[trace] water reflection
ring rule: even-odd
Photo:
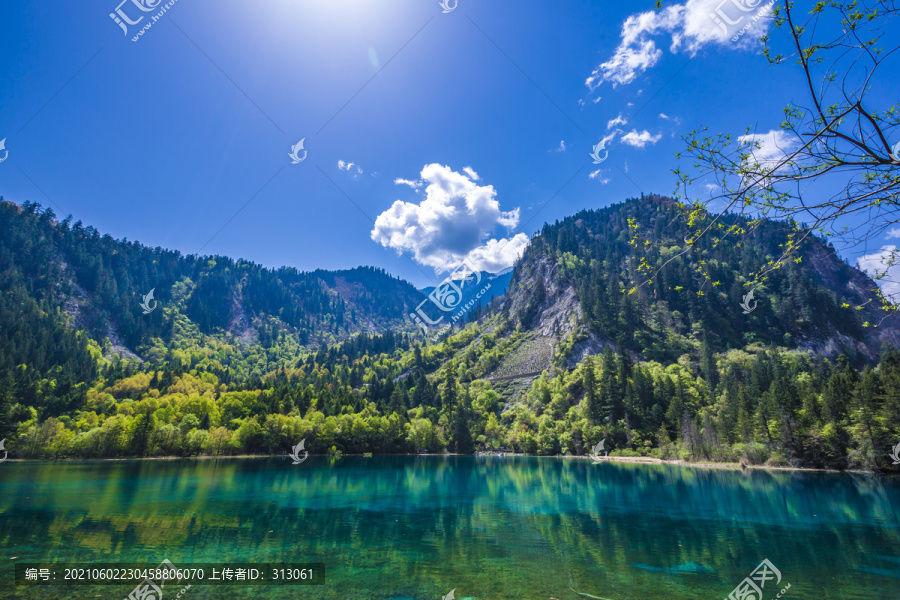
[[[895,598],[900,581],[900,522],[896,510],[900,495],[900,480],[839,474],[702,469],[547,458],[431,457],[311,457],[300,466],[281,459],[252,459],[5,464],[0,471],[0,534],[8,556],[20,561],[172,562],[325,562],[328,584],[310,589],[192,587],[189,598],[439,598],[455,587],[456,597],[578,599],[577,591],[612,600],[635,599],[723,598],[766,557],[792,585],[788,598]],[[0,597],[14,598],[123,598],[129,588],[97,587],[18,589],[11,585],[13,561],[0,562]]]

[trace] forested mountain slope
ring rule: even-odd
[[[410,284],[373,267],[361,267],[346,271],[304,273],[290,267],[273,270],[245,261],[222,257],[199,257],[116,239],[69,219],[58,221],[52,211],[35,204],[18,205],[0,200],[0,378],[22,365],[14,389],[32,405],[40,405],[36,395],[56,396],[67,406],[96,375],[96,362],[89,351],[153,360],[179,347],[224,344],[269,348],[288,345],[292,360],[302,348],[331,344],[359,332],[412,331],[407,315],[422,299],[422,295]],[[53,390],[36,391],[39,380],[53,374]],[[148,301],[149,314],[142,309],[141,301],[153,289],[153,299]]]
[[[787,238],[785,223],[765,222],[739,240],[733,236],[718,242],[715,231],[696,240],[694,249],[679,257],[692,233],[673,200],[655,196],[582,212],[547,226],[532,241],[515,270],[505,308],[516,322],[556,341],[573,343],[575,357],[598,351],[605,344],[623,348],[646,360],[674,361],[706,342],[714,352],[743,347],[751,343],[806,349],[833,357],[841,353],[863,362],[875,362],[884,344],[894,346],[900,337],[897,319],[887,317],[874,298],[875,282],[839,258],[832,247],[818,239],[808,239],[800,248],[799,260],[780,270],[771,271],[762,282],[750,288],[744,284],[781,252]],[[741,301],[752,289],[754,297],[747,305],[755,308],[746,315]],[[723,225],[746,224],[737,217],[725,216]],[[643,259],[650,269],[638,272]],[[628,290],[648,280],[633,293]]]
[[[818,240],[804,246],[800,262],[773,273],[756,288],[757,307],[746,315],[739,305],[748,290],[741,283],[785,242],[782,224],[766,223],[740,246],[699,239],[698,251],[673,260],[652,283],[624,293],[645,275],[636,270],[642,258],[653,267],[677,254],[688,233],[673,202],[656,196],[582,213],[542,229],[515,268],[507,297],[471,313],[464,323],[432,344],[404,318],[424,298],[410,286],[375,269],[305,273],[284,269],[275,271],[221,257],[198,258],[110,238],[29,205],[0,204],[0,430],[11,457],[99,457],[285,452],[304,439],[310,452],[462,452],[501,447],[527,453],[585,455],[602,440],[612,455],[746,462],[758,464],[893,470],[890,449],[900,442],[900,351],[878,352],[896,339],[896,327],[866,303],[875,284]],[[154,286],[159,307],[144,315],[138,302]],[[372,327],[392,328],[381,334],[366,333]],[[119,352],[99,344],[108,337]]]

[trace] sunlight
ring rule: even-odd
[[[268,11],[274,22],[302,22],[316,25],[315,29],[324,35],[334,33],[336,29],[356,29],[360,32],[366,31],[371,34],[372,28],[377,28],[386,21],[393,2],[375,2],[364,0],[280,0],[272,3],[264,3],[258,8]]]

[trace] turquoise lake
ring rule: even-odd
[[[782,577],[764,582],[762,599],[771,600],[788,585],[782,599],[900,599],[900,479],[866,475],[732,470],[532,457],[391,456],[330,458],[314,456],[297,466],[282,458],[41,463],[6,462],[0,466],[0,599],[125,599],[135,585],[27,586],[13,583],[16,563],[55,563],[59,570],[73,563],[142,563],[153,568],[167,558],[173,563],[324,563],[321,586],[193,585],[179,599],[224,598],[231,600],[280,598],[398,600],[439,600],[453,590],[456,599],[574,600],[595,597],[611,600],[725,599],[766,558]],[[162,599],[175,598],[183,589],[169,584]]]

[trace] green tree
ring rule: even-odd
[[[193,414],[186,414],[182,419],[180,424],[179,429],[182,435],[185,436],[193,429],[198,428],[200,424],[200,420]]]
[[[700,370],[711,391],[715,390],[718,384],[718,371],[713,353],[706,334],[704,332],[701,348]]]
[[[226,427],[221,426],[210,431],[207,443],[210,451],[214,456],[218,456],[228,451],[231,442],[232,434]]]
[[[881,381],[877,372],[868,368],[863,373],[860,383],[853,396],[853,410],[851,416],[851,433],[857,449],[851,454],[853,462],[866,468],[884,468],[889,461],[886,450],[891,447],[885,435],[881,420],[881,402],[884,397]]]
[[[622,410],[623,401],[619,387],[620,383],[617,377],[617,368],[615,354],[608,344],[603,351],[601,374],[599,382],[598,394],[604,422],[610,425],[617,423],[619,419],[623,417]]]
[[[586,406],[586,416],[590,425],[594,426],[600,424],[603,412],[600,401],[598,397],[596,378],[594,368],[594,360],[592,356],[588,355],[585,359],[582,365],[584,392]]]
[[[457,453],[468,454],[474,452],[474,444],[471,433],[469,416],[471,409],[471,399],[468,386],[460,398],[455,415],[452,442]]]
[[[145,456],[150,441],[157,427],[158,421],[156,416],[152,414],[138,414],[132,423],[131,434],[131,452],[137,456]]]

